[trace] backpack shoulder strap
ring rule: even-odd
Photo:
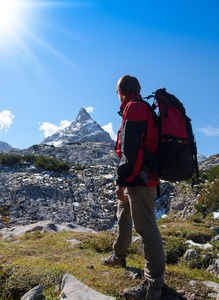
[[[154,109],[147,101],[143,100],[144,99],[149,99],[149,97],[155,97],[153,96],[154,95],[143,98],[135,98],[130,101],[135,101],[144,103],[149,109],[151,112],[154,119],[156,123],[158,122],[158,118],[156,113]]]
[[[156,107],[156,106],[155,102],[152,107],[147,101],[143,100],[144,99],[148,99],[152,97],[154,97],[154,95],[150,95],[150,96],[142,98],[136,98],[130,101],[135,101],[144,103],[149,109],[151,113],[154,120],[158,127],[158,132],[159,130],[159,119],[155,111]],[[150,173],[151,171],[154,175],[154,180],[157,181],[158,181],[158,175],[159,177],[158,170],[156,162],[156,158],[157,154],[155,154],[147,153],[149,154],[147,160],[149,163],[150,161]],[[160,196],[159,187],[157,187],[157,192]],[[144,133],[144,140],[146,139],[146,135]]]

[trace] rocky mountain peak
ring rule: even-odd
[[[58,131],[52,135],[43,140],[41,144],[45,144],[52,145],[59,147],[70,143],[74,143],[95,142],[110,143],[114,144],[115,143],[111,138],[108,132],[107,132],[95,121],[91,117],[85,108],[81,108],[76,119],[67,127]]]
[[[91,117],[85,108],[81,108],[75,121],[75,122],[80,123],[82,123],[90,119],[92,119]]]

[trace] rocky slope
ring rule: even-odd
[[[97,156],[94,160],[96,162],[103,160],[106,164],[90,164],[91,155],[85,164],[82,156],[86,158],[86,155],[81,154],[81,159],[74,159],[64,151],[68,145],[59,148],[48,146],[28,149],[27,153],[44,154],[50,152],[57,157],[65,157],[66,161],[81,163],[84,167],[76,164],[71,167],[69,172],[64,172],[60,174],[49,171],[45,171],[29,163],[9,167],[0,165],[0,206],[1,222],[11,226],[16,225],[30,224],[39,221],[49,220],[55,222],[73,222],[79,225],[92,228],[96,230],[105,230],[112,229],[116,221],[116,211],[117,201],[115,198],[115,186],[114,175],[116,166],[107,164],[112,158],[104,159]],[[156,202],[156,215],[158,220],[163,214],[170,213],[176,213],[183,218],[195,213],[194,205],[197,201],[200,190],[200,185],[193,188],[184,182],[176,184],[165,182],[161,182],[161,196]],[[208,166],[218,164],[218,156],[213,157],[209,159]],[[206,162],[201,165],[206,167]],[[84,145],[74,145],[85,147]],[[201,188],[205,188],[202,184]]]
[[[82,143],[76,142],[78,143],[67,144],[63,146],[57,147],[52,146],[54,145],[47,145],[43,144],[31,146],[31,147],[23,150],[11,151],[7,151],[8,154],[19,154],[24,155],[28,154],[33,155],[39,155],[50,156],[67,163],[71,165],[74,164],[79,164],[83,166],[89,166],[93,164],[106,164],[115,165],[119,162],[115,152],[114,147],[111,143],[104,143],[90,142]],[[2,155],[6,152],[0,152]]]
[[[211,156],[206,159],[201,163],[200,168],[202,170],[211,169],[216,166],[219,165],[219,155],[215,155]]]
[[[113,227],[115,221],[116,203],[114,196],[113,178],[114,170],[114,166],[92,166],[83,170],[77,170],[71,169],[69,174],[56,175],[51,172],[43,172],[31,165],[31,166],[12,168],[1,166],[0,171],[0,212],[2,216],[2,222],[8,225],[19,225],[28,224],[39,221],[48,220],[61,223],[64,222],[71,222],[98,230],[106,230]]]

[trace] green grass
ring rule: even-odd
[[[69,273],[75,276],[89,286],[105,294],[110,294],[119,293],[125,288],[126,276],[126,271],[119,268],[109,269],[99,264],[101,259],[105,255],[95,250],[97,243],[102,242],[103,245],[105,241],[103,234],[98,235],[68,232],[63,233],[51,234],[29,234],[24,236],[19,244],[0,242],[0,260],[3,267],[1,280],[2,284],[1,290],[3,299],[20,299],[15,297],[17,295],[21,296],[32,287],[41,284],[46,289],[52,288],[59,280],[62,275]],[[77,239],[82,241],[81,245],[72,248],[69,239]],[[86,245],[89,240],[91,241],[90,248]],[[93,265],[92,269],[87,267]],[[96,242],[95,237],[99,237]]]
[[[125,288],[136,285],[140,282],[140,279],[131,279],[128,270],[117,267],[110,268],[100,264],[101,259],[108,256],[112,250],[112,244],[115,238],[115,234],[107,232],[99,232],[98,234],[70,232],[52,233],[43,233],[37,232],[29,233],[21,237],[9,242],[0,241],[0,299],[19,299],[29,290],[39,284],[43,286],[45,299],[58,299],[58,293],[55,289],[62,275],[69,273],[92,288],[104,294],[116,297],[118,299],[123,299],[122,293]],[[201,268],[189,267],[183,262],[182,257],[186,249],[184,241],[192,234],[203,234],[205,241],[205,236],[211,237],[215,234],[209,229],[209,224],[214,224],[213,220],[198,224],[194,222],[181,222],[172,220],[168,220],[165,224],[162,220],[160,227],[161,232],[164,242],[165,251],[171,259],[167,262],[164,286],[164,299],[182,299],[176,292],[177,290],[184,289],[188,292],[194,292],[194,287],[189,285],[189,281],[194,279],[200,282],[196,292],[196,299],[202,299],[206,298],[206,294],[209,290],[201,284],[201,280],[211,280],[219,283],[219,281],[216,277]],[[127,261],[128,266],[143,270],[144,266],[141,241],[136,244],[132,244],[129,250]],[[70,240],[75,239],[80,240],[80,244],[72,247]],[[214,251],[218,251],[218,242],[214,246]]]

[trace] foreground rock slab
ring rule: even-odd
[[[22,300],[42,300],[43,298],[43,291],[42,286],[38,286],[32,289],[24,295],[21,299]]]
[[[62,277],[61,284],[61,295],[59,299],[62,300],[62,299],[69,300],[97,300],[116,300],[116,298],[104,295],[90,288],[86,285],[77,280],[74,276],[67,274]]]
[[[63,223],[59,224],[48,221],[41,221],[43,222],[38,222],[33,224],[16,226],[9,228],[4,228],[0,230],[0,236],[1,234],[3,240],[11,241],[9,240],[13,238],[21,236],[26,233],[29,233],[34,231],[49,232],[72,231],[79,232],[86,232],[97,233],[94,230],[77,225],[73,223]]]

